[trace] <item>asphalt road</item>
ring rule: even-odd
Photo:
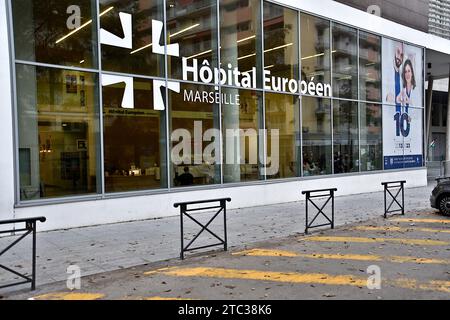
[[[59,282],[39,287],[34,293],[24,290],[6,295],[2,299],[86,300],[107,299],[159,300],[184,299],[200,300],[217,299],[235,300],[248,299],[265,300],[316,299],[450,299],[450,218],[428,211],[397,216],[385,220],[381,218],[345,226],[334,230],[319,231],[307,236],[301,235],[258,243],[246,248],[231,248],[229,252],[219,252],[188,255],[186,261],[172,260],[144,265],[138,267],[99,274],[82,278],[80,290],[67,290],[67,282]]]

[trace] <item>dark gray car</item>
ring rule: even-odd
[[[432,192],[430,199],[431,207],[440,210],[441,214],[450,215],[450,177],[446,177],[448,178],[443,178],[437,179],[437,185]]]

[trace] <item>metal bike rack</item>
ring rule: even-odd
[[[404,186],[406,183],[406,181],[394,181],[392,182],[385,182],[381,184],[384,186],[384,218],[387,218],[388,214],[390,214],[399,212],[403,215],[405,215],[404,194]],[[399,209],[391,210],[392,206],[396,203],[399,207]],[[388,194],[392,200],[388,206],[387,202]],[[394,194],[390,190],[398,190],[394,197]],[[398,198],[401,193],[401,204]]]
[[[224,198],[218,199],[200,201],[177,203],[173,205],[176,208],[180,207],[181,237],[181,249],[180,258],[184,260],[186,252],[214,247],[223,245],[225,252],[228,248],[227,231],[226,202],[231,202],[231,198]],[[184,246],[184,215],[202,228],[200,232],[191,240],[187,246]],[[219,240],[219,243],[198,247],[193,248],[192,246],[194,243],[200,236],[205,231],[212,235],[214,237]],[[224,237],[223,239],[209,229],[210,224],[223,212],[224,221]],[[200,211],[211,210],[215,209],[218,210],[206,225],[203,224],[193,217],[191,213]],[[199,206],[204,204],[208,206],[201,207]],[[213,204],[218,203],[217,206]],[[190,206],[196,206],[193,208]]]
[[[308,234],[309,229],[317,228],[327,226],[331,226],[331,229],[334,229],[335,213],[335,203],[334,203],[336,188],[331,189],[311,190],[302,192],[303,195],[306,195],[306,223],[305,234]],[[318,210],[316,214],[313,219],[309,222],[309,204],[311,204]],[[318,225],[314,225],[314,223],[321,214],[329,223],[322,224]],[[315,203],[313,199],[317,199],[319,198],[327,198],[325,203],[320,207]],[[330,202],[331,200],[331,217],[327,216],[324,210]]]
[[[0,257],[3,255],[20,242],[29,235],[32,234],[32,272],[31,277],[20,273],[12,269],[0,264],[0,268],[5,270],[25,280],[10,284],[0,286],[0,289],[24,284],[31,283],[31,290],[35,290],[36,286],[36,227],[37,221],[42,222],[42,223],[46,221],[46,217],[38,217],[34,218],[30,218],[9,220],[0,221],[0,225],[13,225],[22,223],[26,223],[24,227],[20,229],[14,229],[14,228],[2,231],[0,231],[0,234],[6,234],[10,233],[13,234],[25,232],[21,236],[13,242],[0,252]]]

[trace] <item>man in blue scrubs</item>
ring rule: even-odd
[[[398,103],[397,98],[401,93],[402,88],[401,81],[401,70],[400,70],[403,63],[404,55],[403,48],[403,44],[399,44],[396,49],[394,63],[394,67],[395,77],[394,75],[395,83],[395,96],[396,108],[396,112],[401,114],[402,112],[402,107],[400,103]]]

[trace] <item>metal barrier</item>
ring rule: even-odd
[[[12,229],[1,231],[0,230],[0,234],[5,234],[12,233],[12,234],[24,232],[20,237],[0,252],[0,257],[7,252],[21,241],[30,234],[32,234],[32,270],[31,279],[29,276],[20,273],[1,264],[0,263],[0,268],[5,270],[25,280],[23,281],[14,283],[6,285],[0,286],[0,289],[24,284],[31,283],[31,290],[35,290],[36,286],[36,227],[37,221],[42,222],[42,223],[46,221],[46,217],[37,217],[35,218],[31,218],[8,220],[0,221],[0,225],[5,225],[25,223],[24,227],[20,229]]]
[[[224,245],[224,251],[228,251],[227,229],[226,206],[226,202],[231,202],[231,198],[223,198],[221,199],[208,200],[191,202],[177,203],[173,205],[176,208],[180,207],[181,237],[181,251],[180,258],[184,260],[186,252],[220,246]],[[202,228],[200,232],[194,237],[186,247],[184,245],[184,216],[186,216]],[[219,240],[219,243],[199,247],[191,248],[194,243],[200,236],[205,230],[214,237]],[[209,227],[214,220],[218,217],[220,213],[223,213],[224,219],[224,237],[223,239],[210,230]],[[208,210],[212,210],[217,208],[218,210],[206,225],[203,224],[193,217],[190,213],[195,212]],[[199,207],[198,205],[207,204],[212,204],[218,202],[220,205],[215,205],[203,207]],[[189,208],[189,206],[197,206],[194,208]]]
[[[387,215],[393,213],[401,212],[402,215],[405,215],[404,196],[404,186],[406,183],[406,181],[395,181],[393,182],[385,182],[381,184],[384,186],[384,218],[387,218]],[[387,195],[389,194],[392,200],[388,207],[387,203]],[[391,210],[392,206],[396,203],[399,207],[399,209]],[[394,189],[399,189],[395,195],[390,191]],[[401,204],[398,199],[398,198],[401,193]]]
[[[327,226],[331,226],[331,229],[334,229],[335,207],[334,199],[335,197],[335,192],[337,192],[336,188],[331,189],[313,190],[307,191],[303,191],[302,194],[306,195],[306,223],[305,234],[308,234],[309,229],[317,228]],[[309,223],[309,206],[310,202],[318,211],[314,218]],[[329,223],[317,225],[313,225],[314,223],[320,215],[324,216]],[[322,198],[326,198],[327,196],[328,198],[325,203],[320,208],[312,199]],[[324,211],[325,207],[331,202],[331,218],[326,215]]]

